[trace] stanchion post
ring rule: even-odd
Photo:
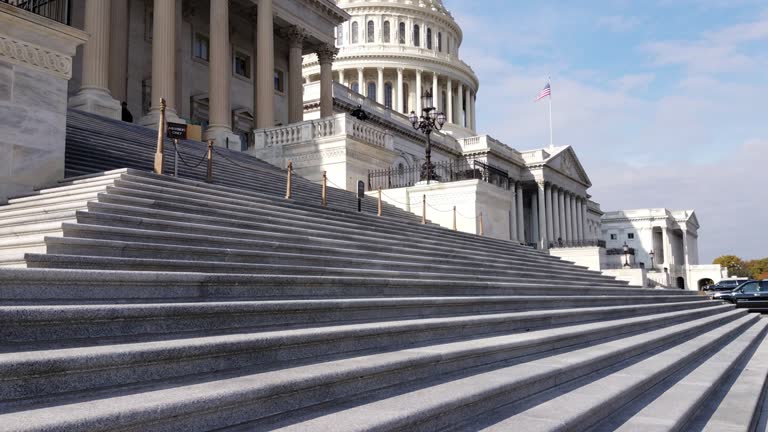
[[[291,184],[292,178],[292,174],[293,166],[291,161],[289,161],[287,167],[287,177],[286,190],[286,194],[285,199],[291,199],[292,186]]]
[[[154,172],[159,175],[163,175],[164,153],[163,155],[164,149],[165,121],[166,117],[166,101],[162,97],[160,100],[160,114],[158,128],[158,136],[154,164]]]
[[[382,191],[380,187],[378,190],[378,216],[382,216]]]
[[[453,224],[452,226],[454,231],[457,231],[457,213],[456,206],[453,206]]]
[[[327,171],[323,171],[322,182],[322,206],[324,209],[327,205]]]
[[[426,224],[426,196],[427,195],[423,194],[422,205],[422,224]]]
[[[483,214],[481,211],[479,214],[479,235],[482,236],[484,235],[483,218]]]
[[[174,139],[174,177],[178,177],[178,159],[179,155],[178,146],[178,139]]]
[[[213,180],[213,150],[214,140],[208,140],[207,153],[207,182],[212,184]]]

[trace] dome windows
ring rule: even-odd
[[[392,109],[393,105],[393,90],[392,83],[390,82],[386,82],[384,88],[384,104],[387,108]]]
[[[369,100],[376,101],[376,83],[373,81],[371,81],[367,83],[367,93],[366,95]]]
[[[367,33],[366,42],[369,43],[374,43],[375,41],[375,25],[373,20],[369,20],[367,24]]]
[[[406,42],[406,25],[403,21],[399,24],[398,37],[398,43],[401,44],[405,44]]]
[[[432,30],[431,28],[427,28],[426,33],[427,41],[426,45],[427,49],[432,50],[433,48],[432,34]]]
[[[356,21],[351,24],[351,43],[355,44],[360,42],[359,41],[359,25]]]
[[[438,32],[437,38],[437,42],[438,52],[442,52],[443,51],[442,42],[442,33],[440,32]]]
[[[419,47],[421,46],[420,38],[421,36],[420,26],[418,25],[414,25],[413,35],[414,41],[414,46]]]
[[[385,21],[383,24],[383,42],[385,43],[389,43],[391,42],[391,38],[390,31],[391,31],[390,26],[390,21]]]

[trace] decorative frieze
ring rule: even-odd
[[[10,38],[0,34],[0,59],[15,63],[33,67],[44,71],[51,72],[64,79],[70,79],[72,75],[72,59],[70,56],[54,52],[32,44]]]

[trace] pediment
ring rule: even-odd
[[[591,186],[592,184],[577,156],[571,147],[567,147],[546,161],[545,165],[550,168],[554,169],[575,180],[588,185]]]

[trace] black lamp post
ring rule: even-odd
[[[423,110],[421,117],[412,111],[409,116],[409,119],[415,129],[423,132],[426,136],[427,143],[425,153],[426,163],[422,166],[421,175],[421,181],[426,180],[428,185],[431,180],[436,178],[434,167],[431,162],[431,132],[441,130],[446,121],[446,117],[444,113],[438,111],[433,105],[433,98],[430,91],[426,91],[422,99]]]
[[[630,266],[628,258],[629,254],[629,247],[626,242],[625,242],[623,246],[623,251],[625,258],[624,268],[629,268],[632,266]]]
[[[655,271],[654,263],[655,253],[653,249],[649,252],[649,256],[651,261],[651,269]]]

